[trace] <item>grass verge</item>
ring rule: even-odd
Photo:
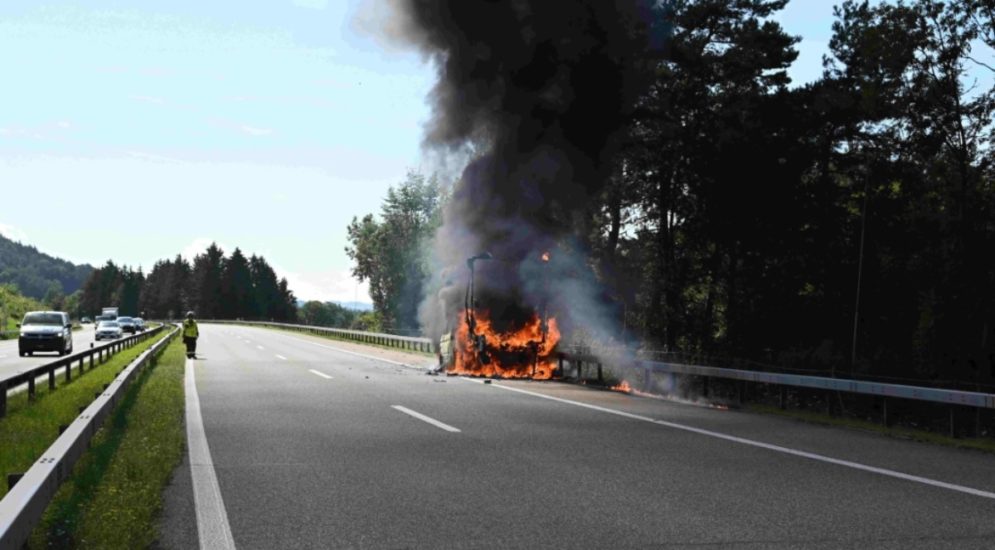
[[[112,381],[123,368],[159,339],[153,338],[111,356],[104,363],[95,365],[93,370],[88,370],[80,377],[75,362],[72,370],[73,378],[67,383],[64,376],[64,369],[60,369],[56,378],[56,391],[49,390],[47,382],[36,384],[36,398],[31,401],[26,390],[9,396],[7,415],[0,419],[0,439],[3,443],[0,449],[0,482],[0,499],[8,492],[6,473],[24,473],[58,437],[60,425],[69,425],[79,414],[80,407],[88,406],[94,399],[95,394],[102,391],[104,385]]]
[[[147,548],[157,539],[155,520],[161,509],[163,490],[181,459],[185,441],[184,420],[184,351],[179,338],[169,345],[155,366],[144,369],[128,390],[126,395],[103,428],[96,435],[89,450],[77,464],[70,479],[63,484],[32,536],[28,548],[86,548],[115,549]]]
[[[823,425],[856,429],[882,434],[891,437],[960,448],[979,450],[995,454],[995,439],[987,438],[954,438],[943,434],[895,426],[889,427],[880,424],[854,418],[838,417],[809,411],[783,410],[776,406],[752,404],[743,407],[747,411],[780,416],[802,421]]]

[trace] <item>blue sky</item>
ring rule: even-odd
[[[377,211],[388,186],[400,182],[409,169],[429,169],[420,149],[422,126],[429,114],[424,100],[433,83],[432,70],[418,55],[390,48],[355,22],[365,8],[358,0],[277,0],[242,2],[89,0],[84,2],[3,0],[0,4],[0,64],[4,69],[0,100],[0,231],[58,257],[99,265],[108,260],[148,269],[155,260],[182,252],[191,256],[215,239],[229,252],[233,246],[265,255],[302,298],[368,301],[365,288],[350,277],[344,229],[352,217]],[[778,19],[791,33],[802,36],[801,57],[791,73],[799,83],[817,78],[830,33],[832,1],[794,0]]]

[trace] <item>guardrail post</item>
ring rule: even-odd
[[[36,391],[35,384],[35,377],[33,376],[28,379],[28,390],[29,400],[34,400]]]
[[[84,371],[84,357],[82,356],[80,356],[79,361],[79,369],[81,375]]]
[[[66,370],[65,371],[65,379],[67,383],[71,381],[71,363],[67,362],[65,366]]]
[[[6,382],[0,382],[0,417],[4,417],[6,415],[7,401],[7,386]]]
[[[705,375],[702,379],[702,396],[708,399],[709,395],[709,377]]]
[[[94,367],[94,363],[92,350],[89,354],[89,368],[92,370]]]
[[[882,401],[882,411],[883,423],[886,428],[890,426],[890,420],[888,410],[888,398],[883,396]]]
[[[56,386],[55,381],[55,366],[51,366],[48,371],[48,376],[49,390],[54,390]]]
[[[583,361],[579,360],[576,361],[577,371],[577,379],[579,380],[583,380]]]
[[[597,366],[597,371],[598,381],[599,383],[603,383],[604,381],[602,364],[598,363]]]

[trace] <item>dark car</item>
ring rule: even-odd
[[[116,319],[123,333],[128,333],[133,334],[138,331],[138,327],[136,323],[133,318],[129,317],[119,317]]]
[[[19,326],[20,330],[18,344],[20,356],[31,355],[37,351],[53,351],[61,355],[73,352],[73,343],[70,319],[68,313],[55,311],[38,311],[27,313]]]

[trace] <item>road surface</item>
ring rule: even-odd
[[[313,337],[258,328],[201,325],[200,359],[191,364],[206,450],[191,440],[191,452],[209,452],[184,461],[167,491],[160,546],[168,548],[225,547],[260,548],[995,548],[995,460],[990,455],[892,439],[868,433],[815,426],[780,418],[682,404],[557,383],[495,381],[492,385],[460,378],[428,376],[421,371],[343,352],[359,348]]]

